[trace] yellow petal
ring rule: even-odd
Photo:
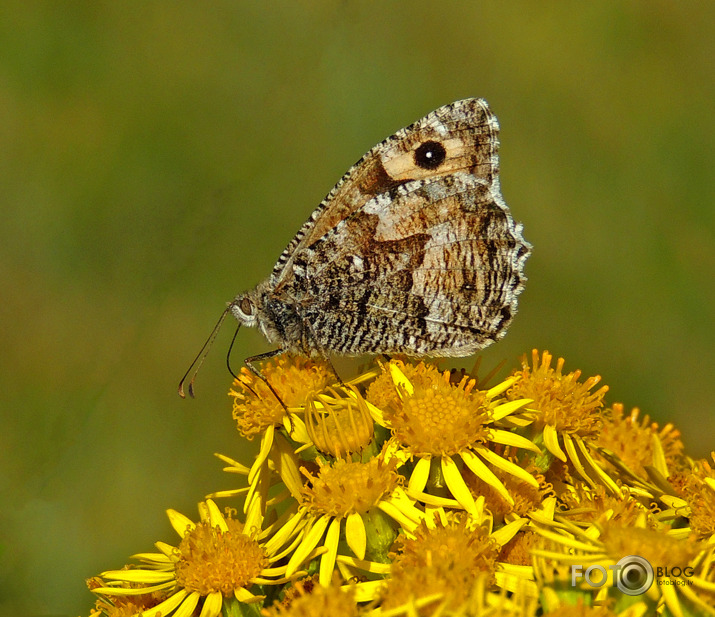
[[[246,589],[242,587],[234,589],[234,597],[240,602],[247,604],[251,604],[259,602],[266,598],[264,595],[255,595],[250,592]]]
[[[222,454],[218,453],[213,454],[229,466],[223,469],[223,470],[230,473],[236,473],[247,476],[251,469],[247,467],[234,459]]]
[[[474,499],[461,474],[455,462],[449,456],[441,456],[441,463],[442,473],[447,486],[454,497],[469,514],[476,517],[478,513]]]
[[[406,515],[396,504],[384,499],[379,502],[377,508],[389,516],[399,524],[404,530],[413,531],[419,524]]]
[[[374,421],[382,426],[386,425],[383,413],[380,409],[365,399],[363,397],[363,402],[364,402],[373,420]],[[353,391],[354,389],[353,385],[348,384],[349,388],[346,391],[349,396],[357,401],[359,395]]]
[[[418,460],[411,474],[407,490],[409,494],[423,492],[428,481],[431,465],[431,458],[425,457]]]
[[[206,597],[199,617],[218,617],[222,608],[223,594],[219,591],[215,591],[210,593]]]
[[[534,443],[522,436],[510,431],[490,428],[489,431],[489,441],[496,443],[526,449],[534,452],[540,455],[541,451],[540,448]]]
[[[503,393],[507,390],[519,380],[519,377],[511,377],[498,384],[486,392],[487,399],[491,399],[496,397]]]
[[[301,491],[303,486],[302,477],[299,471],[297,458],[294,453],[291,445],[280,433],[276,433],[274,440],[274,448],[271,455],[271,458],[281,478],[293,497],[299,501],[301,498]]]
[[[331,521],[325,538],[324,545],[328,550],[321,557],[319,572],[319,581],[322,586],[327,587],[330,585],[335,564],[340,536],[341,520],[336,518]]]
[[[674,586],[666,584],[664,585],[659,585],[658,588],[660,591],[663,599],[670,613],[675,617],[683,617],[682,611],[676,591]]]
[[[558,441],[558,434],[554,426],[547,424],[543,428],[543,438],[545,446],[549,452],[564,462],[568,461],[566,455],[560,447]]]
[[[603,548],[592,544],[581,542],[570,536],[552,532],[544,529],[538,529],[538,534],[558,544],[568,547],[568,548],[582,551],[590,553],[603,553]]]
[[[563,434],[564,446],[572,464],[576,470],[589,485],[591,488],[595,489],[596,485],[594,481],[587,473],[581,461],[578,456],[573,440],[569,434],[565,433]]]
[[[356,602],[368,602],[376,600],[379,598],[385,585],[385,581],[381,580],[377,580],[375,581],[368,581],[362,582],[352,585],[343,586],[342,589],[349,590],[354,590]]]
[[[314,521],[312,526],[305,534],[301,542],[289,561],[286,573],[289,577],[296,572],[305,559],[307,558],[320,541],[331,518],[329,515],[324,515]]]
[[[520,399],[503,403],[495,407],[492,411],[492,417],[493,421],[498,421],[521,409],[534,400],[532,399]]]
[[[168,566],[173,565],[174,561],[165,553],[139,553],[131,555],[131,558],[141,561],[151,563],[153,567],[157,567],[159,563]],[[170,547],[173,553],[174,547]],[[168,555],[172,555],[171,551]]]
[[[466,450],[461,453],[461,458],[470,470],[481,479],[497,491],[510,505],[514,505],[514,501],[505,486],[496,476],[482,461],[473,451]]]
[[[585,458],[601,481],[610,491],[614,495],[620,496],[621,494],[620,489],[610,476],[606,473],[591,455],[582,439],[576,437],[574,440],[583,457]]]
[[[250,534],[255,530],[259,530],[263,527],[264,511],[264,504],[260,496],[260,493],[255,493],[252,499],[244,504],[244,508],[246,513],[246,518],[244,526],[244,532]]]
[[[346,518],[346,540],[348,545],[355,555],[360,559],[364,559],[366,547],[366,529],[361,514],[357,512],[353,512]]]
[[[500,546],[503,546],[512,539],[521,528],[528,523],[528,520],[523,518],[519,518],[501,527],[497,530],[490,534],[490,537],[497,541]]]
[[[432,495],[425,493],[418,493],[413,496],[416,499],[427,506],[447,508],[458,508],[459,504],[456,499]],[[426,520],[430,520],[428,516]]]
[[[134,569],[132,570],[115,570],[103,572],[100,576],[104,579],[138,583],[154,584],[166,582],[175,579],[175,573],[172,571],[162,571],[152,570]]]
[[[249,473],[248,480],[250,484],[254,484],[255,477],[267,459],[272,447],[275,431],[275,425],[269,425],[263,434],[261,440],[260,450],[253,464]]]
[[[177,561],[175,556],[177,549],[173,546],[161,541],[157,541],[155,544],[156,548],[163,553],[166,557],[171,559],[171,561]]]
[[[228,532],[228,526],[224,517],[220,510],[214,501],[210,499],[206,499],[206,504],[208,511],[210,527],[218,527],[223,533]]]
[[[473,446],[473,450],[494,466],[499,468],[508,473],[520,479],[535,488],[539,487],[538,481],[527,471],[518,465],[499,456],[499,455],[487,448],[482,446]]]
[[[310,438],[305,424],[302,418],[292,412],[289,418],[287,414],[283,423],[287,422],[288,426],[286,428],[291,438],[292,439],[299,443],[306,444],[313,444]]]
[[[195,523],[189,518],[175,510],[171,509],[167,509],[166,512],[169,518],[170,523],[175,530],[182,538],[189,532],[195,529]]]
[[[173,589],[176,585],[176,581],[172,579],[171,581],[156,585],[148,586],[144,586],[140,588],[112,587],[101,587],[92,589],[93,593],[98,594],[114,596],[127,596],[148,594],[152,593],[165,591]]]
[[[340,555],[336,557],[336,561],[367,572],[378,574],[390,574],[391,564],[387,564],[357,559],[353,557]]]
[[[308,511],[304,507],[300,507],[297,512],[290,515],[285,523],[277,527],[275,532],[265,544],[265,549],[268,555],[274,555],[285,543],[290,541],[293,537],[300,525],[304,523],[304,519]],[[282,516],[279,522],[284,517]]]
[[[414,387],[396,363],[390,361],[389,368],[394,385],[395,384],[398,394],[402,399],[402,394],[403,392],[411,396],[414,392]]]
[[[180,605],[189,592],[184,589],[180,589],[180,590],[159,604],[151,608],[150,612],[152,617],[157,616],[162,617],[169,614],[176,609],[176,607]]]
[[[174,617],[189,617],[192,615],[195,608],[196,607],[201,596],[198,592],[193,592],[185,599],[174,613]],[[148,611],[146,611],[151,613],[151,609]]]

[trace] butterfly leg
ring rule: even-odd
[[[287,413],[287,407],[277,392],[267,379],[253,363],[256,362],[260,362],[274,357],[284,352],[284,350],[279,348],[274,350],[246,358],[244,363],[254,375],[263,381],[267,386],[283,408]]]

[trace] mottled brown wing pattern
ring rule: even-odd
[[[409,126],[399,131],[371,149],[350,169],[320,204],[281,255],[273,270],[270,281],[278,290],[292,274],[291,264],[297,251],[316,242],[341,221],[347,218],[375,196],[391,191],[411,180],[441,177],[466,169],[473,175],[491,185],[498,175],[498,122],[483,99],[464,99],[442,107]],[[427,165],[421,167],[415,163],[415,157],[421,147],[429,143],[437,143],[444,148],[444,160],[435,169]]]
[[[401,352],[414,355],[465,356],[501,337],[512,319],[524,281],[523,267],[530,249],[502,198],[499,185],[498,122],[482,99],[468,99],[443,106],[374,147],[345,175],[316,210],[283,253],[269,278],[252,290],[235,296],[228,309],[242,325],[257,327],[279,350],[315,355]]]
[[[516,298],[523,285],[523,265],[529,250],[493,183],[463,170],[448,175],[409,182],[374,198],[313,243],[293,253],[291,282],[283,288],[313,331],[318,347],[348,354],[376,352],[464,356],[502,337],[516,309]]]

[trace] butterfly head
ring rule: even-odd
[[[230,304],[230,311],[240,324],[249,327],[255,327],[257,324],[257,317],[258,311],[253,292],[246,292],[237,296]]]

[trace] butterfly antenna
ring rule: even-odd
[[[231,308],[230,304],[224,311],[204,344],[184,375],[179,384],[178,389],[178,393],[182,398],[186,398],[185,387],[187,380],[190,377],[188,384],[188,393],[190,397],[194,398],[194,382],[199,371],[223,323]],[[233,335],[235,340],[236,334]]]

